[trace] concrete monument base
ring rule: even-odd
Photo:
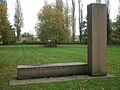
[[[17,78],[18,80],[25,79],[39,78],[54,77],[66,76],[77,75],[83,75],[88,73],[88,65],[84,63],[75,62],[73,63],[65,63],[49,64],[33,65],[18,65],[17,72]]]
[[[11,80],[10,81],[10,86],[22,85],[31,84],[43,83],[56,82],[72,81],[75,80],[85,80],[98,79],[111,78],[113,78],[113,76],[109,74],[105,75],[107,76],[100,76],[94,77],[87,75],[83,75],[73,76],[59,77],[44,78],[32,79],[21,80],[17,80],[17,76],[12,76]]]
[[[107,45],[107,8],[105,4],[97,4],[96,3],[88,5],[87,9],[88,11],[88,17],[87,15],[88,23],[88,28],[87,26],[88,32],[88,64],[75,62],[76,63],[66,63],[52,64],[34,65],[19,65],[17,69],[17,78],[18,80],[15,79],[15,81],[13,80],[11,81],[11,85],[22,84],[35,83],[39,82],[43,83],[46,82],[63,81],[69,80],[84,79],[102,78],[107,77],[112,77],[109,75],[107,75],[107,59],[106,55],[107,55],[106,49]],[[56,78],[47,78],[45,77],[58,77]],[[34,80],[21,80],[23,79],[32,79]],[[74,75],[83,75],[81,76],[72,76]],[[42,78],[40,79],[33,79],[34,78]],[[68,76],[66,77],[60,77],[62,76]],[[92,75],[90,76],[87,75]],[[86,76],[83,76],[84,75]],[[43,78],[44,77],[46,78]]]

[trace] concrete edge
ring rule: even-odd
[[[48,64],[43,64],[29,65],[18,65],[17,68],[19,69],[23,69],[26,68],[24,69],[29,68],[36,68],[49,67],[60,67],[64,66],[65,67],[70,66],[83,65],[87,65],[87,63],[77,62],[71,62],[67,63],[62,63]]]
[[[106,75],[108,76],[100,76],[94,77],[87,75],[83,75],[73,76],[61,77],[57,77],[45,78],[33,79],[21,80],[17,80],[17,76],[13,75],[15,76],[11,76],[10,84],[8,85],[13,86],[23,85],[34,84],[46,83],[55,82],[62,82],[67,81],[80,80],[84,80],[97,79],[107,78],[111,78],[115,77],[109,74]]]

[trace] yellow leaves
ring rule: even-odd
[[[106,89],[102,87],[101,90],[105,90]]]
[[[39,24],[37,32],[40,32],[38,36],[40,36],[40,40],[45,41],[46,39],[46,41],[50,40],[54,40],[58,42],[67,42],[70,36],[70,32],[69,27],[70,23],[69,25],[68,13],[67,15],[65,11],[64,13],[64,10],[62,11],[56,8],[56,5],[54,5],[46,4],[40,12],[38,16],[39,22]]]
[[[7,6],[3,5],[0,4],[0,32],[3,32],[1,33],[2,39],[1,40],[6,43],[7,42],[12,41],[13,30],[12,32],[11,28],[10,23],[9,23],[7,15]]]
[[[114,65],[111,65],[110,68],[115,69],[113,68],[117,69],[120,69],[120,65],[116,65],[118,64]]]
[[[0,24],[5,25],[5,24],[7,20],[7,7],[3,5],[0,5]]]

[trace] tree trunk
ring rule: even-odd
[[[79,10],[79,35],[80,33],[79,40],[81,44],[82,42],[82,27],[83,23],[82,25],[83,19],[83,4],[81,7],[81,0],[78,0]]]
[[[96,0],[96,3],[101,3],[102,0]]]
[[[119,10],[118,8],[119,12],[118,11],[119,15],[120,17],[120,0],[119,1]]]
[[[55,40],[56,41],[51,41],[46,43],[45,47],[57,47],[57,41]]]
[[[109,45],[109,36],[111,33],[112,32],[110,24],[110,16],[109,18],[110,12],[110,5],[109,0],[105,0],[105,2],[107,6],[107,42]]]
[[[72,31],[73,31],[72,34],[72,43],[74,43],[75,39],[75,20],[76,22],[75,17],[75,0],[72,0],[72,14],[73,20]]]

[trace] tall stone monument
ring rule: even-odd
[[[106,31],[107,27],[107,8],[105,4],[90,4],[90,6],[89,4],[87,8],[88,14],[88,74],[92,76],[102,76],[107,75],[107,68],[106,65],[107,67],[106,63],[107,65],[106,59],[106,55],[107,39],[107,29]]]
[[[53,64],[49,64],[31,65],[18,65],[17,72],[17,78],[18,80],[25,79],[37,78],[48,77],[72,76],[73,75],[83,75],[88,74],[92,76],[106,76],[107,74],[106,56],[107,38],[107,8],[105,4],[91,4],[89,5],[88,6],[88,64],[75,62],[73,63],[65,63]]]

